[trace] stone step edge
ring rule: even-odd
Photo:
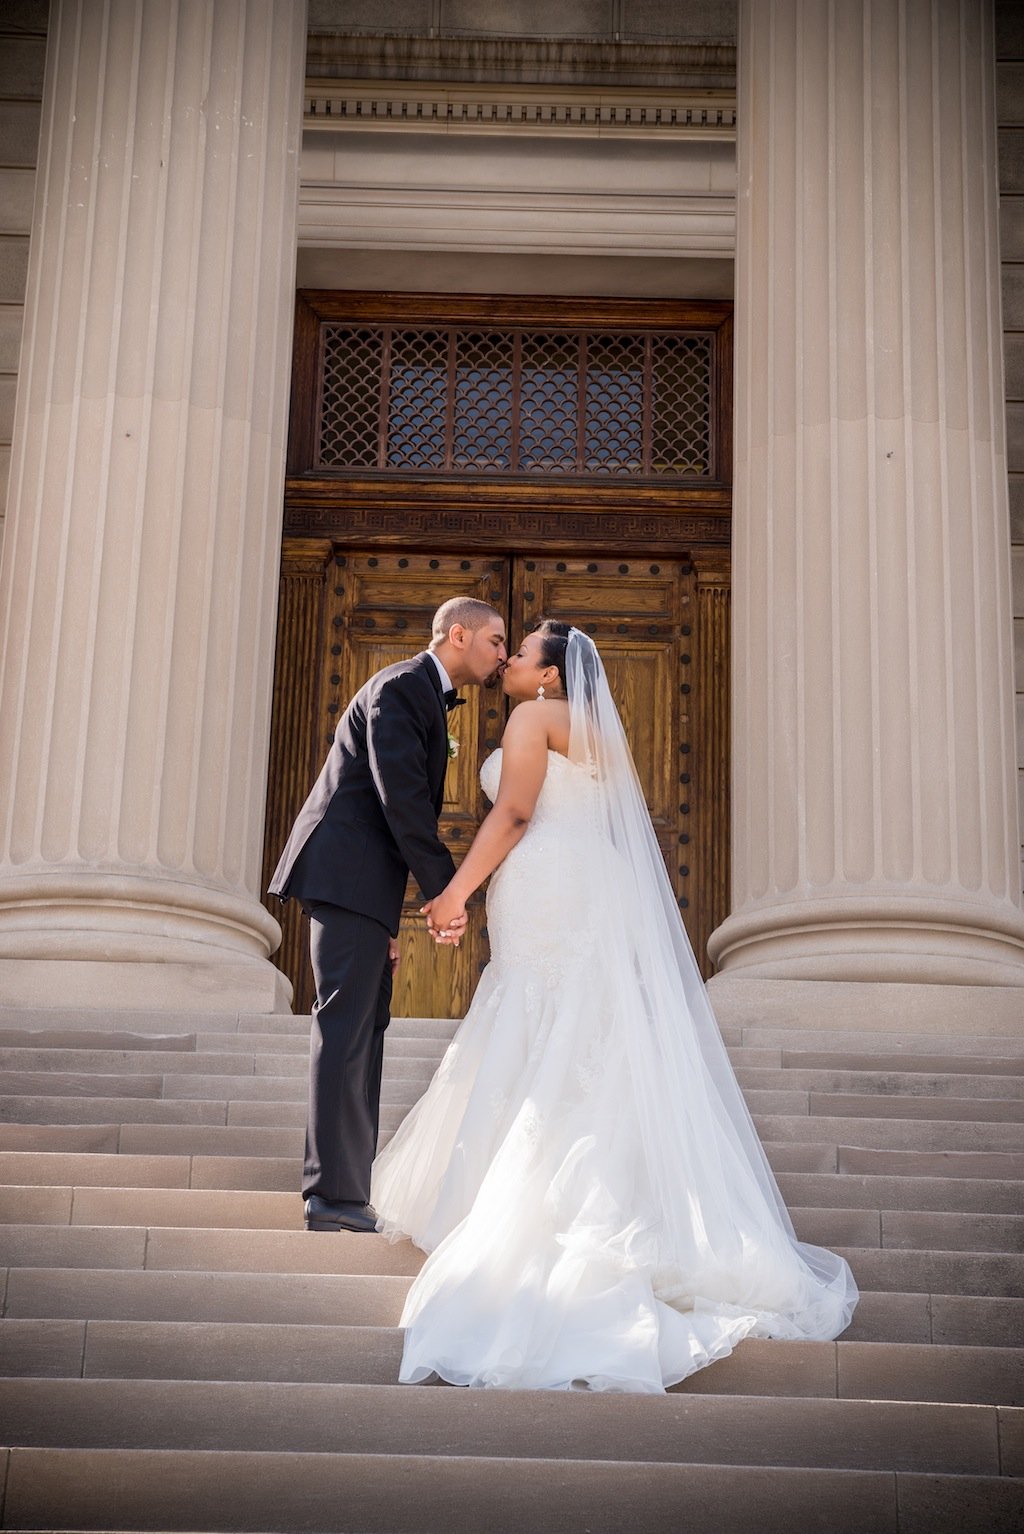
[[[265,1012],[230,1009],[191,1010],[147,1008],[10,1006],[0,1009],[0,1020],[9,1020],[9,1026],[23,1027],[42,1020],[43,1026],[74,1026],[80,1020],[88,1026],[112,1017],[115,1027],[147,1032],[244,1031],[250,1022],[262,1031],[275,1024],[288,1031],[309,1025],[309,1013]],[[940,1031],[904,1028],[893,1033],[874,1027],[829,1026],[830,1013],[823,1015],[823,1026],[812,1025],[790,1026],[776,1018],[719,1023],[722,1033],[732,1036],[744,1032],[784,1033],[800,1041],[809,1034],[826,1033],[859,1042],[865,1038],[906,1041],[924,1041],[940,1047],[948,1035]],[[417,1025],[456,1030],[463,1018],[397,1014],[392,1015],[392,1025]],[[1007,1029],[977,1035],[987,1043],[1003,1039],[1020,1048],[1020,1034]],[[989,998],[989,987],[957,987],[967,994],[973,989],[981,999]],[[887,987],[878,985],[879,994],[887,994]],[[152,1026],[141,1029],[139,1022]],[[941,993],[947,987],[936,986]]]
[[[54,1030],[4,1028],[0,1013],[0,1049],[52,1054],[136,1054],[143,1058],[164,1053],[179,1059],[243,1060],[250,1057],[308,1062],[308,1043],[304,1036],[258,1033],[119,1034],[116,1030],[99,1033],[64,1031],[56,1038]],[[846,1074],[902,1075],[912,1078],[922,1075],[1011,1079],[1024,1074],[1024,1054],[985,1055],[956,1052],[905,1055],[822,1049],[791,1050],[782,1046],[728,1046],[729,1054],[773,1056],[756,1062],[733,1059],[734,1069],[752,1071],[770,1070],[783,1072],[809,1070]],[[389,1032],[385,1039],[385,1066],[411,1062],[433,1071],[450,1042],[444,1037]],[[274,1047],[288,1041],[288,1049]]]
[[[199,1428],[206,1443],[157,1443],[154,1421],[201,1398],[225,1408],[257,1391],[264,1397],[282,1397],[275,1410],[280,1413],[297,1392],[315,1393],[318,1412],[324,1403],[337,1412],[349,1405],[358,1412],[372,1406],[382,1418],[394,1404],[402,1414],[404,1430],[425,1418],[428,1428],[437,1414],[431,1395],[400,1384],[342,1382],[307,1386],[298,1381],[238,1381],[5,1376],[0,1389],[13,1408],[26,1399],[39,1417],[40,1409],[75,1418],[73,1435],[65,1421],[47,1437],[41,1423],[8,1437],[10,1447],[91,1448],[109,1445],[87,1443],[80,1414],[97,1400],[102,1404],[127,1386],[139,1427],[136,1442],[121,1442],[119,1448],[232,1451],[233,1443],[215,1441],[238,1436],[208,1416]],[[857,1446],[864,1405],[883,1406],[890,1431],[903,1423],[915,1436],[915,1470],[927,1469],[929,1438],[940,1425],[983,1427],[993,1432],[997,1471],[946,1470],[946,1473],[1014,1473],[1004,1466],[999,1441],[1000,1426],[1019,1425],[1024,1409],[992,1405],[889,1401],[882,1403],[854,1397],[772,1397],[772,1420],[764,1421],[765,1397],[739,1393],[727,1395],[670,1392],[648,1409],[673,1421],[682,1417],[740,1419],[746,1435],[772,1449],[780,1419],[787,1436],[782,1458],[773,1457],[766,1463],[811,1468],[850,1468],[805,1456],[804,1443],[817,1443],[816,1426],[828,1440],[840,1424]],[[542,1409],[555,1417],[550,1391],[493,1391],[486,1394],[486,1428]],[[585,1439],[592,1415],[586,1406],[574,1407],[574,1414],[565,1421],[567,1458],[590,1457]],[[709,1463],[701,1456],[699,1444],[680,1442],[669,1455],[663,1441],[644,1461],[652,1463]],[[879,1463],[856,1468],[894,1468],[881,1444],[874,1452]],[[553,1457],[520,1446],[515,1457],[525,1459]],[[635,1424],[630,1459],[649,1446],[636,1442]],[[816,1417],[807,1436],[802,1420],[811,1412]],[[940,1473],[945,1445],[933,1450]],[[592,1457],[607,1460],[608,1437],[605,1431],[602,1452]],[[444,1453],[444,1448],[423,1448],[407,1452]],[[737,1461],[765,1465],[765,1458]],[[339,1448],[327,1452],[361,1452]],[[469,1447],[465,1457],[477,1457]]]
[[[319,1522],[347,1497],[355,1530],[389,1528],[380,1518],[392,1496],[401,1505],[400,1526],[408,1529],[408,1498],[419,1498],[424,1529],[481,1527],[486,1507],[494,1512],[493,1531],[528,1528],[543,1503],[543,1528],[554,1529],[573,1513],[599,1534],[624,1527],[642,1487],[646,1519],[678,1515],[681,1495],[697,1494],[712,1517],[728,1517],[722,1528],[753,1530],[763,1516],[747,1517],[752,1503],[772,1497],[771,1528],[800,1527],[804,1518],[834,1530],[924,1528],[914,1516],[914,1501],[931,1512],[941,1502],[957,1528],[966,1515],[971,1529],[1009,1530],[1023,1504],[1021,1483],[1010,1475],[752,1465],[709,1461],[696,1464],[626,1460],[530,1459],[502,1456],[276,1451],[13,1447],[5,1450],[4,1507],[12,1528],[40,1529],[26,1518],[30,1511],[62,1512],[74,1497],[74,1529],[155,1528],[145,1516],[155,1503],[174,1515],[187,1511],[190,1519],[159,1528],[246,1530],[267,1527],[267,1513],[282,1519],[300,1496],[308,1528],[339,1528],[337,1521]],[[423,1498],[443,1495],[459,1513],[428,1511]],[[233,1487],[232,1521],[223,1521],[224,1485]],[[61,1534],[61,1521],[47,1517],[47,1534]],[[380,1465],[391,1467],[387,1486],[380,1485]],[[822,1523],[819,1516],[827,1508],[839,1522]],[[979,1513],[1000,1521],[977,1522]],[[373,1509],[365,1524],[361,1508]]]
[[[33,1075],[42,1070],[89,1076],[110,1074],[169,1075],[189,1074],[302,1076],[308,1065],[308,1049],[290,1051],[269,1050],[254,1043],[242,1049],[218,1049],[212,1044],[202,1048],[134,1048],[124,1045],[89,1043],[85,1034],[80,1043],[6,1043],[0,1027],[0,1071]],[[732,1062],[736,1074],[758,1079],[768,1072],[783,1079],[805,1073],[835,1077],[874,1076],[888,1078],[906,1077],[915,1084],[920,1076],[937,1078],[953,1086],[970,1079],[1003,1083],[1024,1076],[1024,1057],[1000,1057],[999,1064],[1014,1064],[1016,1070],[985,1070],[986,1057],[926,1057],[887,1057],[886,1064],[872,1064],[870,1055],[851,1063],[851,1056],[843,1056],[844,1063],[807,1064],[792,1051],[763,1051],[790,1057],[784,1061]],[[423,1055],[405,1051],[390,1056],[385,1045],[385,1072],[432,1076],[444,1052],[439,1048]],[[946,1069],[949,1059],[962,1063],[973,1061],[971,1069]],[[44,1062],[37,1065],[17,1056],[44,1056]],[[204,1072],[190,1068],[196,1061],[211,1067]],[[425,1042],[408,1038],[403,1044]],[[280,1069],[286,1061],[292,1068]],[[120,1067],[110,1072],[107,1065]]]
[[[72,1158],[104,1163],[104,1169],[120,1166],[138,1172],[151,1162],[163,1163],[169,1177],[173,1172],[189,1180],[152,1183],[104,1182],[24,1182],[14,1178],[0,1181],[0,1189],[74,1192],[87,1189],[94,1192],[177,1193],[191,1192],[240,1196],[270,1195],[279,1198],[298,1196],[298,1176],[302,1157],[178,1151],[129,1152],[113,1151],[51,1151],[0,1149],[0,1167],[9,1166],[11,1171],[19,1171],[19,1164],[37,1166],[48,1161],[55,1168]],[[1020,1197],[1019,1210],[963,1210],[912,1205],[852,1204],[837,1202],[791,1205],[802,1209],[861,1210],[907,1214],[959,1214],[967,1218],[985,1215],[1001,1218],[1024,1217],[1024,1178],[1004,1177],[983,1179],[943,1177],[909,1172],[878,1173],[854,1171],[804,1172],[784,1169],[775,1173],[776,1179],[829,1178],[836,1182],[836,1192],[841,1194],[843,1185],[896,1181],[906,1189],[922,1183],[981,1185],[995,1184]],[[207,1163],[244,1162],[256,1169],[262,1166],[295,1168],[297,1185],[292,1189],[206,1184],[193,1185],[191,1178]]]
[[[124,1358],[134,1358],[138,1347],[153,1350],[136,1377],[196,1382],[196,1374],[217,1381],[225,1348],[230,1372],[222,1382],[259,1383],[269,1377],[284,1383],[305,1384],[368,1383],[397,1385],[403,1333],[394,1322],[374,1322],[341,1324],[198,1321],[38,1318],[15,1318],[2,1326],[34,1347],[52,1331],[61,1338],[66,1356],[61,1364],[50,1356],[35,1377],[125,1379]],[[792,1342],[747,1339],[707,1377],[700,1378],[697,1393],[753,1395],[759,1397],[898,1401],[955,1406],[1024,1407],[1021,1349],[1001,1345],[859,1341]],[[328,1371],[295,1372],[294,1355],[306,1356],[311,1344],[317,1358],[328,1359]],[[88,1367],[90,1338],[99,1352],[99,1369]],[[690,1394],[694,1376],[671,1388],[673,1394]],[[251,1365],[238,1368],[238,1344]],[[284,1355],[273,1333],[279,1330],[285,1341]],[[209,1367],[195,1369],[196,1356],[209,1361]],[[195,1372],[185,1375],[180,1371],[183,1358]]]
[[[232,1190],[179,1188],[100,1188],[90,1185],[66,1189],[47,1189],[30,1184],[19,1188],[9,1184],[0,1191],[71,1194],[67,1219],[30,1221],[0,1218],[0,1233],[11,1228],[42,1230],[124,1231],[148,1234],[159,1231],[215,1232],[221,1234],[241,1231],[253,1234],[306,1236],[298,1211],[294,1223],[286,1225],[246,1224],[232,1225],[183,1223],[177,1218],[128,1223],[118,1219],[103,1223],[92,1220],[75,1220],[75,1193],[97,1195],[108,1193],[117,1195],[166,1193],[205,1196],[209,1198],[230,1197]],[[805,1223],[813,1225],[816,1216],[848,1216],[855,1228],[858,1218],[865,1227],[872,1216],[877,1219],[876,1240],[849,1240],[846,1231],[797,1238],[811,1243],[831,1245],[833,1250],[851,1254],[878,1253],[892,1256],[955,1257],[960,1261],[1003,1259],[1019,1259],[1024,1265],[1024,1249],[888,1245],[883,1244],[882,1216],[888,1215],[897,1221],[912,1217],[942,1217],[943,1211],[927,1210],[855,1208],[824,1206],[790,1206],[789,1213],[798,1228]],[[959,1218],[966,1220],[984,1219],[1009,1222],[1009,1232],[994,1231],[1005,1239],[1024,1225],[1024,1216],[959,1212]],[[296,1198],[296,1194],[235,1190],[236,1198],[286,1200],[291,1207]],[[864,1229],[855,1234],[864,1237]]]
[[[71,1201],[70,1217],[78,1195],[86,1199],[108,1197],[123,1201],[134,1198],[140,1202],[168,1197],[186,1197],[198,1205],[232,1198],[268,1208],[294,1207],[298,1219],[299,1190],[214,1187],[194,1187],[182,1184],[147,1185],[87,1183],[0,1183],[0,1191],[29,1196],[68,1196]],[[1024,1212],[935,1209],[864,1204],[851,1205],[830,1203],[819,1204],[787,1204],[791,1216],[827,1213],[839,1215],[946,1216],[964,1221],[987,1220],[1014,1223],[1024,1221]],[[190,1226],[173,1228],[212,1229],[290,1230],[299,1226],[229,1226],[222,1227]],[[61,1228],[73,1221],[4,1221],[0,1217],[0,1229],[9,1224],[36,1224]],[[783,1173],[778,1176],[821,1176],[857,1178],[874,1174],[846,1173]],[[137,1229],[153,1222],[133,1222],[130,1226],[119,1221],[111,1226],[104,1222],[94,1228]],[[0,1152],[0,1155],[23,1154],[30,1157],[33,1153]],[[167,1159],[203,1159],[171,1156]]]
[[[249,1320],[235,1316],[213,1320],[149,1317],[0,1315],[0,1328],[62,1328],[72,1325],[86,1329],[110,1326],[147,1329],[207,1327],[228,1333],[251,1327],[272,1331],[293,1327],[361,1335],[377,1330],[398,1334],[400,1328],[369,1321]],[[286,1286],[300,1278],[329,1284],[339,1281],[350,1294],[353,1284],[409,1286],[413,1276],[400,1274],[270,1271],[247,1273],[236,1270],[140,1268],[128,1269],[69,1269],[49,1268],[32,1270],[49,1275],[64,1273],[107,1274],[111,1272],[160,1277],[220,1279],[226,1281],[256,1280],[259,1287],[276,1283]],[[1024,1297],[993,1296],[861,1289],[859,1299],[865,1307],[910,1301],[927,1312],[929,1326],[933,1329],[936,1310],[982,1307],[990,1313],[992,1307],[1005,1308],[1010,1315],[1024,1317]],[[927,1350],[929,1357],[938,1349],[970,1349],[982,1356],[1000,1353],[1019,1357],[1024,1349],[1024,1324],[1019,1344],[1004,1342],[952,1341],[899,1337],[848,1337],[845,1333],[826,1343],[801,1343],[800,1346],[840,1346],[911,1347]]]
[[[0,1121],[0,1131],[28,1138],[51,1132],[55,1139],[54,1154],[63,1154],[61,1143],[80,1135],[91,1139],[107,1135],[112,1141],[99,1150],[72,1146],[68,1154],[130,1155],[284,1161],[301,1162],[302,1127],[295,1125],[279,1130],[263,1125],[164,1123],[130,1120],[122,1122],[113,1119],[76,1125],[68,1123],[36,1123],[13,1120]],[[1016,1182],[1024,1179],[1024,1151],[931,1150],[863,1147],[841,1139],[832,1144],[823,1141],[803,1142],[783,1140],[766,1142],[766,1149],[784,1159],[795,1153],[828,1160],[833,1164],[808,1167],[781,1166],[776,1173],[798,1172],[814,1175],[956,1178],[983,1183],[991,1180]],[[200,1135],[226,1136],[230,1145],[239,1137],[258,1144],[241,1150],[216,1149],[199,1153],[182,1148],[126,1151],[119,1149],[124,1137],[189,1137]],[[259,1148],[270,1135],[287,1135],[295,1148],[294,1153]],[[850,1168],[837,1165],[845,1157],[868,1158],[869,1166]],[[895,1157],[899,1169],[875,1172],[870,1168]],[[996,1162],[995,1170],[978,1171],[979,1162],[986,1163]],[[914,1169],[922,1160],[931,1169],[921,1172]],[[9,1146],[4,1153],[18,1154],[18,1146]],[[26,1154],[47,1154],[34,1148]],[[381,1130],[381,1145],[388,1132]]]

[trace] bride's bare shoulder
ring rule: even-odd
[[[524,700],[516,704],[504,726],[503,742],[507,743],[532,739],[546,736],[545,713],[545,703],[540,700]]]
[[[502,743],[533,745],[565,754],[568,748],[569,728],[569,711],[567,703],[559,699],[529,699],[519,702],[513,710],[505,727]]]

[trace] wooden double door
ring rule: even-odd
[[[706,973],[706,938],[728,911],[728,581],[719,555],[709,561],[624,556],[589,558],[513,552],[460,554],[409,547],[350,548],[326,539],[285,538],[264,866],[269,876],[296,813],[318,771],[346,702],[374,671],[427,647],[432,613],[449,596],[467,594],[488,601],[504,613],[512,646],[544,616],[572,622],[591,634],[600,649],[625,726],[683,919]],[[426,934],[412,880],[403,917],[393,1012],[404,1016],[463,1016],[488,953],[482,891],[474,898],[468,937],[457,951],[436,947]],[[479,764],[499,743],[509,707],[500,688],[463,688],[466,703],[449,716],[460,749],[448,769],[440,834],[459,861],[488,806],[479,785]],[[284,941],[276,960],[293,981],[295,1011],[308,1010],[313,998],[304,924],[293,902],[284,911]]]

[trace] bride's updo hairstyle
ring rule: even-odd
[[[542,666],[557,666],[563,697],[567,697],[568,693],[566,674],[566,649],[571,626],[559,620],[542,620],[533,631],[541,637],[540,658]]]

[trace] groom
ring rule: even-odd
[[[326,762],[294,824],[269,889],[273,895],[299,900],[310,921],[310,952],[317,992],[312,1021],[308,1113],[302,1189],[307,1230],[374,1231],[377,1217],[369,1203],[370,1169],[376,1151],[384,1031],[389,1024],[392,977],[398,962],[396,938],[409,871],[428,900],[440,893],[455,872],[452,857],[437,835],[448,755],[447,710],[457,704],[456,686],[491,682],[506,659],[505,627],[499,612],[480,600],[458,596],[444,603],[434,616],[429,650],[380,670],[357,692],[340,720]]]

